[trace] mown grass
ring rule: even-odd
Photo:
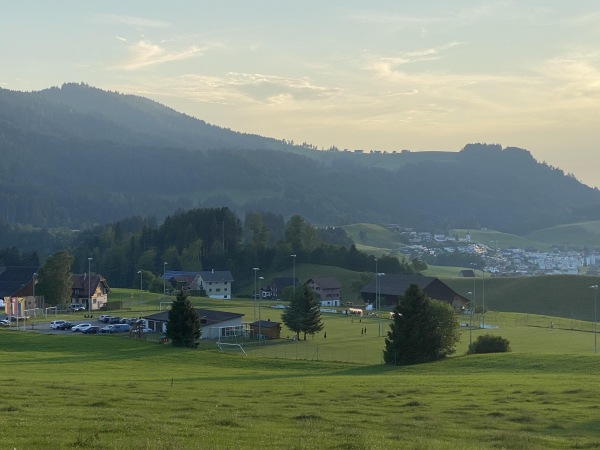
[[[0,448],[195,449],[219,449],[247,447],[304,449],[463,448],[591,448],[600,445],[598,414],[600,396],[599,361],[592,355],[539,355],[532,353],[462,356],[431,364],[401,368],[333,362],[295,361],[247,357],[208,350],[187,350],[114,336],[89,336],[84,339],[62,336],[1,331],[0,372],[5,393],[0,404],[0,419],[4,432],[0,436]]]

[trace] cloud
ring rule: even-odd
[[[151,66],[158,65],[170,62],[189,59],[200,56],[208,49],[204,47],[192,46],[182,50],[175,51],[165,49],[165,48],[146,40],[141,40],[129,47],[130,58],[118,67],[127,70],[133,70],[142,69]]]
[[[97,20],[104,22],[118,23],[130,26],[145,28],[165,28],[170,26],[170,23],[160,20],[147,19],[141,17],[120,15],[106,14],[100,14],[96,16]]]

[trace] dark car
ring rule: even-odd
[[[95,334],[99,333],[100,328],[97,326],[91,326],[82,331],[82,333],[85,334]]]
[[[56,327],[56,329],[61,330],[69,330],[74,326],[71,322],[65,321],[64,323],[60,324]]]
[[[120,323],[121,318],[119,317],[110,317],[108,321],[109,324],[116,324]]]

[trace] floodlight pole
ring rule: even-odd
[[[254,294],[253,298],[254,314],[254,320],[256,320],[256,298],[257,290],[256,292],[257,280],[257,271],[260,270],[258,267],[254,267],[253,269],[254,273]]]
[[[485,267],[482,267],[482,318],[482,328],[485,329]]]
[[[470,315],[469,330],[470,346],[472,343],[472,326],[473,308],[473,304],[471,304],[469,310],[470,308]],[[467,292],[467,296],[468,294],[471,298],[472,300],[473,293],[471,292]]]
[[[260,346],[260,341],[262,337],[261,322],[261,305],[260,301],[262,296],[261,289],[261,280],[264,280],[264,277],[260,276],[261,277],[258,277],[259,286],[258,311],[259,331],[259,344]]]
[[[33,298],[33,302],[34,310],[33,317],[32,330],[35,326],[36,310],[37,309],[36,306],[35,287],[36,281],[38,274],[39,273],[35,272],[32,277],[33,278],[32,282],[33,282],[32,290],[34,291],[32,292]]]
[[[381,282],[380,277],[385,275],[385,273],[383,273],[377,272],[377,278],[376,276],[377,286],[377,291],[376,296],[378,299],[377,304],[378,302],[378,336],[381,337],[382,328],[381,325],[381,286],[380,288]]]
[[[166,265],[168,264],[167,262],[163,262],[163,297],[166,298]]]
[[[593,285],[588,288],[595,290],[594,291],[594,353],[596,353],[597,349],[597,297],[598,285]]]
[[[91,262],[93,259],[92,257],[88,257],[88,314],[91,318],[91,309],[92,311],[91,302],[91,281],[90,279],[91,275],[91,271],[90,266],[91,268]]]
[[[142,314],[142,304],[143,286],[143,274],[141,270],[140,270],[136,273],[140,274],[140,299],[139,303],[140,313],[139,318],[141,318]]]

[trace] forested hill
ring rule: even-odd
[[[555,168],[535,161],[526,150],[479,144],[468,145],[460,152],[403,152],[391,154],[318,151],[259,136],[240,133],[210,125],[144,98],[104,91],[81,84],[66,84],[61,87],[28,93],[0,90],[0,223],[25,223],[37,226],[82,228],[95,223],[106,223],[134,215],[155,216],[159,221],[179,209],[228,206],[239,213],[253,209],[285,215],[299,214],[318,226],[365,222],[394,223],[432,231],[456,227],[487,227],[517,234],[562,223],[600,218],[600,193]]]

